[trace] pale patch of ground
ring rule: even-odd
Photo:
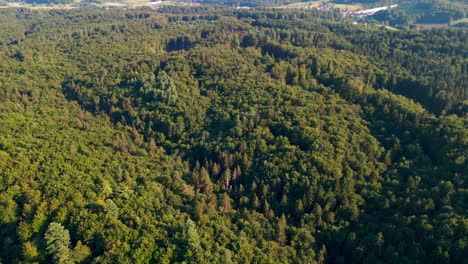
[[[147,0],[126,0],[122,2],[106,2],[101,4],[97,4],[94,6],[103,7],[138,7],[147,6],[156,8],[160,6],[174,5],[193,6],[200,6],[196,3],[184,2],[162,1],[153,1],[151,2]],[[65,5],[34,5],[18,3],[9,3],[5,6],[0,6],[0,9],[9,8],[13,8],[17,7],[33,9],[39,10],[40,9],[46,10],[59,9],[69,9],[76,8],[73,4]]]
[[[328,8],[329,7],[333,9],[338,9],[341,11],[354,11],[362,9],[364,7],[360,4],[340,4],[328,3],[330,2],[325,0],[323,1],[318,1],[302,2],[285,5],[276,7],[276,8],[297,9],[312,9],[327,10]]]
[[[424,29],[441,28],[445,27],[448,25],[446,24],[415,24],[416,26]]]
[[[296,8],[313,7],[317,7],[324,3],[321,1],[312,1],[310,2],[302,2],[285,5],[276,7],[277,8]]]
[[[334,4],[333,7],[336,8],[340,9],[342,11],[356,11],[361,9],[364,7],[360,4],[355,4],[351,5],[347,4]]]
[[[461,19],[452,21],[451,25],[455,25],[459,23],[468,23],[468,18],[465,18]]]
[[[385,26],[385,28],[391,31],[401,31],[399,29],[389,26]]]
[[[108,2],[101,5],[105,6],[109,6],[122,7],[128,6],[129,5],[124,3],[118,2]]]
[[[67,10],[75,8],[74,6],[70,5],[32,5],[22,4],[12,3],[14,4],[9,4],[5,6],[0,6],[0,9],[13,8],[27,8],[35,10]]]

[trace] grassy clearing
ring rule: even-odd
[[[308,2],[301,2],[290,4],[285,5],[276,7],[277,8],[281,8],[290,9],[306,7],[312,7],[319,6],[322,4],[326,3],[326,1],[312,1]]]
[[[389,26],[385,26],[385,29],[392,31],[401,31],[399,29]]]
[[[118,2],[115,0],[104,1],[102,4],[95,4],[95,6],[102,7],[133,7],[152,6],[151,2],[157,2],[157,0],[126,0]],[[61,5],[41,5],[21,4],[16,3],[12,4],[9,4],[5,6],[0,6],[0,9],[9,8],[26,8],[36,10],[69,9],[76,8],[73,4]],[[179,3],[170,1],[165,1],[157,4],[159,6],[180,5]],[[81,2],[79,1],[75,1],[75,4]]]
[[[360,4],[352,4],[354,5],[346,4],[334,4],[333,7],[336,8],[340,9],[342,11],[354,11],[358,10],[363,9],[363,6]]]
[[[23,4],[21,5],[12,5],[0,6],[0,9],[13,8],[26,8],[34,10],[67,10],[75,8],[71,5],[37,5]]]
[[[276,8],[287,9],[307,8],[311,8],[318,7],[322,5],[329,4],[334,8],[336,8],[340,10],[341,11],[355,11],[363,8],[364,7],[360,4],[337,4],[331,3],[328,1],[312,1],[308,2],[302,2],[285,5],[276,7]]]
[[[441,24],[414,24],[418,27],[424,29],[425,29],[442,28],[447,26],[447,24],[445,23]]]
[[[451,25],[455,25],[461,23],[468,23],[468,18],[462,18],[464,19],[455,20],[451,22]]]
[[[142,4],[150,2],[151,1],[145,0],[125,0],[122,2],[130,4]]]

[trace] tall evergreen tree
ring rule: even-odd
[[[53,222],[49,225],[45,234],[45,238],[47,246],[47,250],[49,254],[53,257],[54,262],[60,264],[65,264],[72,263],[71,257],[70,246],[70,238],[69,231],[64,228],[60,223]]]

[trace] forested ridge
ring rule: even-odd
[[[348,24],[337,12],[317,12],[294,10],[240,10],[202,6],[194,8],[167,7],[157,10],[111,10],[87,9],[36,11],[22,8],[0,10],[0,263],[422,263],[464,263],[468,259],[467,176],[468,167],[467,72],[467,30],[447,29],[393,31]]]

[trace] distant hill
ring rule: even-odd
[[[453,21],[465,18],[468,10],[468,5],[463,1],[451,1],[441,0],[437,1],[419,0],[417,1],[401,1],[400,5],[397,8],[384,11],[378,13],[373,16],[375,20],[387,23],[392,26],[401,27],[422,24],[449,24]]]

